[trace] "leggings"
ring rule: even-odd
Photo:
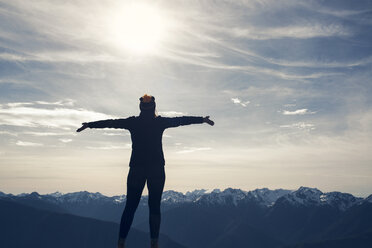
[[[143,189],[147,180],[148,195],[149,217],[150,233],[151,239],[157,239],[159,236],[160,223],[161,217],[160,208],[161,198],[165,181],[165,175],[164,166],[154,166],[153,168],[131,167],[128,174],[127,183],[127,196],[125,208],[122,215],[121,220],[119,234],[119,239],[126,239],[127,236],[133,221],[134,215],[140,201]]]

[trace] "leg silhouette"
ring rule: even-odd
[[[160,209],[161,199],[165,181],[165,175],[163,167],[155,172],[148,176],[147,185],[149,193],[148,203],[149,209],[149,223],[150,227],[151,245],[152,248],[158,248],[158,242],[160,226],[161,218],[161,213]]]
[[[131,168],[128,175],[127,182],[127,194],[126,205],[122,215],[120,226],[119,235],[119,241],[121,240],[125,241],[133,221],[134,215],[140,201],[142,193],[146,180],[145,176],[139,171],[135,169]]]

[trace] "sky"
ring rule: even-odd
[[[206,124],[167,129],[163,138],[167,176],[165,189],[186,192],[196,189],[237,188],[248,190],[266,187],[272,189],[296,189],[301,186],[315,187],[325,192],[339,191],[365,197],[372,193],[372,28],[372,1],[316,0],[280,0],[215,1],[199,0],[149,1],[82,0],[68,1],[46,0],[24,1],[16,0],[8,1],[0,0],[0,191],[16,194],[36,191],[40,193],[88,191],[112,195],[125,194],[131,146],[130,134],[127,130],[105,129],[88,129],[80,133],[75,132],[82,122],[139,115],[139,97],[146,93],[155,96],[158,114],[162,116],[209,116],[216,122],[213,127]]]

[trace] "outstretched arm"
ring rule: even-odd
[[[82,127],[81,127],[75,131],[80,132],[87,128],[115,128],[128,129],[131,127],[134,117],[128,117],[130,118],[122,119],[111,119],[98,121],[92,122],[88,122],[82,123]]]
[[[203,117],[185,116],[181,117],[176,117],[170,118],[164,117],[164,124],[165,128],[176,127],[184,125],[198,124],[207,123],[210,125],[214,125],[214,122],[209,119],[209,116]]]

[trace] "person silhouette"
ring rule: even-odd
[[[159,248],[158,242],[161,216],[160,210],[161,198],[163,191],[165,180],[165,172],[164,167],[165,163],[162,145],[162,136],[165,129],[185,125],[206,123],[212,126],[215,124],[208,116],[204,117],[187,116],[177,117],[165,117],[157,116],[155,110],[156,108],[155,97],[146,94],[140,98],[140,112],[139,116],[134,116],[123,119],[113,119],[82,123],[82,127],[75,131],[80,132],[87,128],[115,128],[126,129],[130,131],[132,143],[132,151],[129,165],[130,169],[127,178],[127,195],[125,208],[122,215],[120,225],[118,243],[118,248],[124,248],[127,236],[133,221],[134,215],[140,201],[145,184],[147,181],[148,194],[149,220],[151,243],[151,248]]]

